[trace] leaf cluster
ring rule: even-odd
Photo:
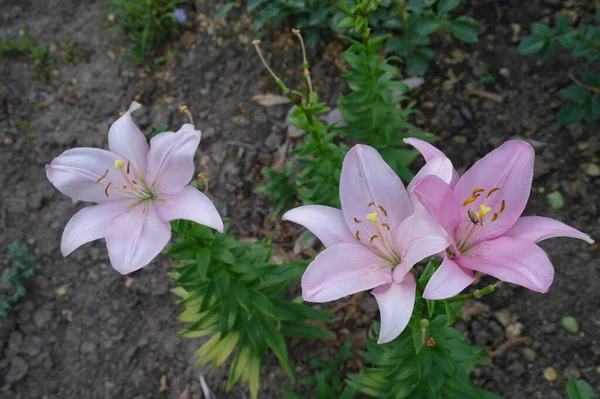
[[[8,319],[10,309],[22,299],[26,293],[24,282],[33,276],[35,270],[39,268],[36,264],[33,258],[29,253],[27,245],[23,244],[13,243],[8,246],[9,256],[12,262],[12,266],[7,274],[4,278],[4,282],[8,284],[12,287],[10,294],[0,302],[0,323]]]
[[[557,14],[554,28],[538,22],[533,25],[533,34],[522,39],[516,51],[523,55],[536,55],[543,61],[548,61],[556,53],[558,45],[568,51],[575,57],[585,57],[590,65],[600,60],[600,27],[587,25],[575,28],[569,25],[568,19],[563,14]],[[569,101],[559,109],[557,116],[557,122],[562,125],[568,125],[576,122],[581,118],[590,125],[600,121],[600,75],[591,71],[587,71],[582,74],[583,82],[573,77],[575,84],[569,86],[562,92]],[[600,9],[596,9],[596,22],[600,23]]]
[[[0,42],[0,59],[10,56],[26,55],[32,60],[34,68],[32,75],[38,79],[43,83],[48,83],[50,78],[50,69],[57,62],[50,52],[48,46],[36,45],[35,41],[28,35],[26,27],[24,25],[20,27],[18,37],[15,39],[8,37],[3,38]]]
[[[586,381],[570,378],[567,383],[567,392],[569,399],[594,399],[595,395],[590,385]]]
[[[271,245],[264,242],[244,243],[225,233],[215,233],[209,228],[186,221],[173,222],[173,228],[180,238],[179,242],[169,248],[167,254],[174,262],[174,271],[169,273],[178,286],[172,291],[181,298],[178,302],[185,310],[176,318],[190,325],[178,334],[183,337],[190,338],[210,337],[196,352],[197,366],[210,363],[216,368],[232,357],[227,386],[227,391],[240,380],[248,384],[253,398],[258,396],[261,369],[268,350],[273,353],[292,381],[294,377],[285,338],[300,338],[329,339],[333,335],[324,328],[306,322],[312,319],[325,324],[329,319],[329,313],[317,310],[298,301],[289,301],[283,298],[288,286],[299,278],[305,269],[307,262],[271,263]]]
[[[180,24],[175,20],[173,12],[176,6],[184,0],[104,0],[110,4],[110,11],[118,15],[117,23],[124,36],[127,36],[133,44],[131,52],[133,61],[138,64],[143,63],[147,53],[170,37],[180,35]]]

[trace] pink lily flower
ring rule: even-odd
[[[449,244],[449,237],[432,216],[423,209],[414,212],[409,196],[400,179],[373,148],[358,144],[349,151],[344,160],[341,175],[340,188],[341,210],[329,207],[316,205],[301,206],[285,213],[283,219],[301,224],[317,236],[326,247],[307,268],[301,282],[304,300],[311,302],[326,302],[372,288],[380,309],[381,323],[379,343],[390,342],[402,332],[410,320],[415,300],[416,281],[410,270],[418,262],[445,249]]]
[[[46,166],[47,177],[54,186],[64,194],[77,200],[98,203],[79,211],[68,221],[62,236],[61,251],[64,257],[85,243],[105,237],[112,266],[122,274],[130,273],[148,264],[167,244],[171,236],[170,220],[185,219],[223,231],[223,223],[215,207],[205,195],[193,187],[187,186],[194,174],[194,156],[200,141],[201,133],[190,124],[184,124],[178,132],[164,132],[153,137],[149,146],[144,135],[132,120],[131,113],[142,106],[134,101],[126,113],[110,127],[108,139],[109,151],[95,148],[77,148],[66,151]]]
[[[589,236],[554,219],[542,217],[520,217],[529,198],[533,176],[534,149],[524,141],[508,141],[477,162],[460,179],[454,168],[445,163],[446,156],[430,144],[414,139],[405,140],[414,146],[423,154],[427,162],[444,166],[436,169],[432,166],[428,175],[412,181],[411,192],[438,221],[452,237],[452,243],[443,254],[444,260],[427,285],[423,297],[429,299],[446,299],[459,293],[474,281],[473,270],[485,273],[504,281],[520,285],[540,293],[547,292],[554,278],[554,270],[546,254],[536,243],[547,238],[563,236],[581,239],[590,243],[594,242]]]

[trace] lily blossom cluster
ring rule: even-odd
[[[122,274],[130,273],[148,264],[167,244],[171,237],[170,221],[180,219],[188,220],[223,231],[223,223],[214,205],[203,193],[188,185],[194,174],[194,157],[202,134],[190,124],[184,124],[178,132],[164,132],[153,137],[149,145],[146,138],[133,121],[131,113],[142,106],[134,101],[126,113],[113,123],[108,134],[108,150],[93,148],[78,148],[67,150],[46,166],[47,179],[62,193],[76,200],[98,203],[81,209],[68,221],[62,236],[61,251],[64,257],[85,243],[105,237],[111,265]]]
[[[308,267],[302,278],[303,299],[312,302],[327,302],[371,288],[380,308],[381,322],[379,343],[386,343],[396,338],[406,327],[412,314],[416,292],[416,282],[411,270],[416,263],[438,253],[445,259],[427,284],[423,296],[428,299],[445,299],[456,295],[474,281],[473,271],[479,271],[505,281],[521,285],[539,292],[546,292],[553,280],[554,272],[548,257],[535,243],[550,237],[564,236],[577,238],[593,243],[590,237],[556,220],[540,217],[521,217],[529,195],[532,181],[534,151],[530,145],[521,141],[509,141],[479,161],[461,177],[446,156],[432,145],[418,139],[407,139],[424,157],[427,162],[406,189],[398,177],[373,148],[361,144],[352,148],[344,159],[340,182],[341,210],[319,205],[302,206],[288,211],[282,218],[303,225],[319,238],[326,247]]]

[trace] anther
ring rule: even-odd
[[[354,222],[358,224],[358,223],[362,223],[362,221],[355,217],[353,218]]]
[[[359,235],[359,231],[357,230],[355,235],[358,241],[361,241]]]
[[[494,214],[491,220],[492,220],[492,222],[496,220],[497,219],[499,215],[498,213],[494,213]]]
[[[370,202],[368,205],[368,207],[370,207],[374,205],[375,203],[374,202]]]
[[[374,239],[378,238],[378,235],[374,235],[370,238],[369,242],[372,243]]]
[[[498,212],[498,214],[500,214],[504,211],[506,203],[505,200],[502,200],[501,202],[501,206]]]
[[[101,178],[98,178],[96,182],[99,183],[102,179],[106,177],[109,172],[109,169],[106,169],[102,176],[99,177]]]
[[[494,187],[496,188],[492,188],[489,192],[488,191],[487,198],[491,198],[489,197],[495,192],[501,189],[497,187]]]
[[[104,192],[105,192],[106,197],[110,197],[109,196],[108,190],[112,183],[113,182],[109,182],[105,188]]]
[[[390,228],[389,225],[386,223],[382,223],[383,228],[384,226],[389,232]]]
[[[383,206],[379,205],[378,204],[378,208],[383,212],[384,216],[388,217],[387,216],[387,212]]]
[[[482,188],[475,188],[472,193],[473,196],[475,196],[475,195],[484,191],[486,190]]]
[[[136,185],[138,184],[135,180],[131,180],[132,183]]]
[[[127,162],[126,173],[129,174],[130,172],[131,161],[129,159]]]
[[[473,196],[468,198],[468,199],[463,202],[463,207],[477,200],[480,195],[481,194],[477,194]]]
[[[127,186],[123,185],[122,187],[123,189],[127,189]]]

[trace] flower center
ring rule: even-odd
[[[468,198],[463,202],[462,206],[467,208],[466,215],[472,224],[462,238],[458,240],[457,247],[461,252],[467,249],[467,242],[475,230],[484,226],[484,222],[495,222],[504,211],[506,207],[506,203],[505,200],[501,200],[500,206],[497,211],[488,206],[486,203],[492,196],[496,192],[501,189],[497,187],[491,188],[493,189],[488,190],[483,203],[479,203],[479,210],[473,210],[467,207],[467,206],[480,198],[487,190],[483,188],[475,188],[472,193],[472,196]],[[491,213],[492,217],[485,218]]]
[[[136,175],[140,176],[138,183],[132,176],[135,168],[129,160],[127,162],[119,159],[114,161],[113,168],[121,173],[125,183],[120,182],[116,183],[107,178],[110,170],[106,169],[104,173],[98,178],[96,182],[105,186],[104,191],[106,197],[110,197],[111,193],[115,193],[127,197],[134,197],[140,202],[147,200],[152,200],[156,199],[156,195],[153,192],[153,187],[148,187],[142,175],[136,170]]]
[[[373,251],[381,257],[389,261],[392,267],[401,263],[402,257],[398,252],[387,220],[388,215],[387,211],[383,206],[370,202],[367,207],[374,210],[364,216],[369,223],[362,225],[363,221],[355,216],[353,219],[356,224],[361,224],[360,228],[354,233],[357,240],[368,244]]]

